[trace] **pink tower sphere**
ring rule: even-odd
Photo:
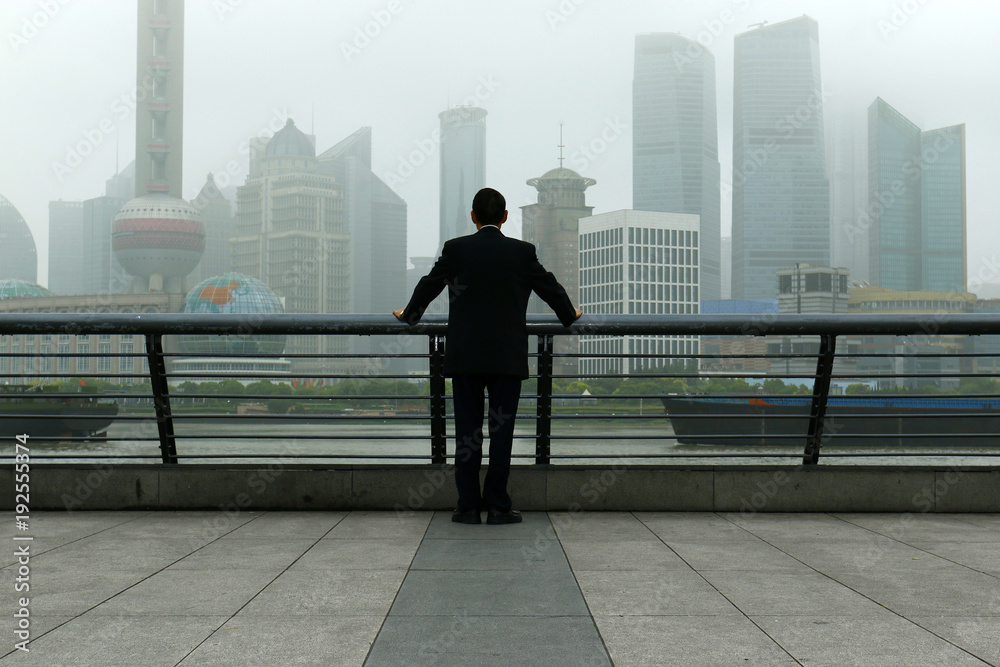
[[[205,231],[198,211],[189,203],[173,195],[153,193],[138,197],[125,204],[113,222],[112,248],[122,267],[132,275],[146,278],[158,273],[167,278],[182,278],[195,269],[205,249]]]

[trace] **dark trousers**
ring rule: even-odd
[[[494,374],[463,374],[452,377],[456,436],[455,477],[458,494],[458,509],[463,511],[474,510],[482,506],[491,506],[508,511],[513,506],[507,490],[515,419],[522,380],[517,376]],[[489,463],[481,494],[479,486],[479,474],[482,460],[484,399],[484,391],[488,391],[489,401],[488,425],[489,441]]]

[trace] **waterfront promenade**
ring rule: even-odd
[[[526,513],[523,525],[453,525],[447,512],[35,512],[31,514],[30,604],[32,641],[29,654],[15,650],[16,565],[13,518],[1,527],[4,602],[0,633],[0,664],[60,666],[453,665],[811,665],[1000,665],[1000,514],[776,514],[636,512]]]

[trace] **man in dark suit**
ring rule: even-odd
[[[445,375],[452,378],[456,437],[455,476],[459,499],[451,520],[462,523],[481,524],[481,510],[487,509],[487,524],[520,523],[522,515],[513,508],[507,489],[515,418],[522,380],[528,377],[528,336],[526,326],[526,311],[530,292],[535,291],[554,311],[563,325],[568,326],[581,315],[553,274],[542,268],[532,244],[504,236],[500,230],[508,215],[503,195],[487,187],[476,194],[470,216],[478,232],[447,241],[433,269],[419,281],[406,308],[393,313],[407,324],[416,324],[429,304],[445,287],[449,288],[449,313],[445,350]],[[484,390],[489,394],[489,463],[482,493],[479,487],[479,471],[482,462]]]

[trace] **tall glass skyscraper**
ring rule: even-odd
[[[776,271],[798,263],[827,266],[830,261],[830,215],[829,184],[826,166],[823,108],[817,23],[807,15],[781,23],[765,25],[735,37],[733,191],[733,252],[732,299],[773,299],[777,291]]]
[[[720,171],[718,155],[714,56],[698,43],[674,33],[651,33],[636,35],[633,89],[633,208],[638,210],[695,214],[701,217],[700,285],[703,299],[716,300],[721,297],[720,270]]]
[[[440,113],[441,156],[440,161],[440,230],[439,251],[447,240],[475,232],[469,213],[474,195],[485,186],[485,125],[486,109],[472,106],[459,106]]]
[[[874,285],[904,291],[964,292],[966,284],[965,142],[964,124],[924,132],[883,100],[878,97],[869,108],[869,212],[872,224],[869,232],[871,281]]]

